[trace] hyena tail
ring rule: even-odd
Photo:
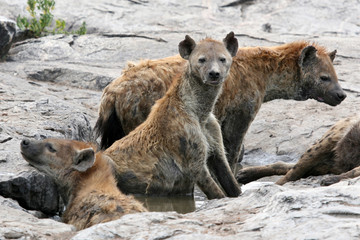
[[[101,137],[100,145],[101,149],[105,149],[109,147],[116,141],[122,138],[126,135],[124,131],[120,121],[116,113],[115,102],[111,101],[110,102],[103,98],[101,104],[99,112],[99,116],[95,125],[94,129],[96,136],[96,138]]]

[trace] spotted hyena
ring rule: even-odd
[[[228,75],[232,60],[232,56],[236,54],[238,43],[232,32],[221,42],[208,38],[196,44],[193,39],[188,36],[179,44],[179,51],[181,56],[188,61],[182,74],[175,77],[173,84],[163,98],[157,101],[153,107],[147,119],[128,135],[112,144],[104,153],[112,158],[116,164],[119,188],[125,192],[155,195],[167,195],[192,194],[195,182],[209,199],[230,196],[234,197],[240,195],[240,189],[232,173],[225,156],[220,127],[212,112],[217,98],[222,88],[222,84]],[[210,170],[215,173],[215,180],[211,177],[206,161],[209,161]],[[217,158],[207,160],[209,155],[213,155]]]
[[[61,196],[66,206],[67,207],[61,219],[66,223],[74,225],[78,230],[86,228],[99,223],[106,222],[117,219],[128,213],[143,212],[147,210],[131,196],[127,196],[119,191],[113,174],[112,160],[101,152],[95,153],[93,145],[87,143],[70,140],[56,139],[48,139],[40,141],[24,139],[21,143],[21,152],[25,160],[40,171],[51,177],[55,182],[58,187]]]
[[[228,78],[224,83],[223,90],[215,106],[214,112],[221,126],[224,144],[230,166],[234,169],[235,164],[241,159],[241,152],[244,136],[259,110],[262,103],[275,99],[293,99],[301,101],[312,98],[333,106],[340,104],[347,97],[340,86],[333,66],[336,50],[328,53],[325,48],[314,43],[300,41],[273,47],[257,47],[241,48],[234,57]],[[156,100],[162,97],[173,81],[173,76],[183,71],[185,62],[179,55],[158,60],[148,60],[135,64],[130,64],[121,76],[104,89],[99,110],[99,117],[95,126],[95,130],[101,138],[102,148],[107,148],[115,141],[123,137],[145,120]]]
[[[278,162],[270,165],[246,168],[240,171],[237,176],[237,180],[241,183],[245,183],[256,180],[262,177],[274,175],[286,175],[278,180],[277,184],[282,185],[287,182],[310,176],[330,174],[336,174],[322,180],[322,185],[329,185],[345,178],[360,176],[360,120],[359,116],[354,116],[339,121],[329,130],[324,134],[322,138],[313,145],[304,153],[296,164]]]

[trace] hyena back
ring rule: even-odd
[[[327,52],[323,46],[302,41],[271,47],[256,47],[240,49],[234,58],[227,81],[225,81],[222,92],[215,106],[214,112],[221,125],[224,144],[230,166],[234,169],[236,163],[241,159],[240,155],[245,134],[256,115],[262,103],[275,99],[286,99],[305,100],[310,98],[334,106],[339,104],[345,99],[346,95],[340,87],[332,62],[337,51]],[[130,67],[123,72],[122,76],[115,80],[104,89],[99,111],[99,117],[95,127],[96,132],[101,138],[102,148],[107,148],[116,140],[127,134],[146,119],[154,102],[165,94],[172,81],[172,76],[181,72],[184,68],[185,61],[178,56],[156,60],[147,60]]]
[[[321,185],[329,185],[345,178],[360,176],[360,147],[360,118],[356,116],[343,119],[339,121],[333,126],[314,144],[303,154],[296,164],[285,163],[281,162],[264,166],[251,167],[240,170],[237,176],[238,183],[247,183],[266,176],[279,175],[285,175],[275,183],[282,185],[290,181],[294,181],[304,177],[331,174],[336,174],[323,180]]]
[[[172,85],[164,97],[157,101],[153,107],[147,119],[128,135],[112,144],[104,153],[111,157],[116,164],[118,182],[119,188],[126,192],[154,195],[165,195],[192,194],[195,182],[210,199],[224,197],[225,195],[234,197],[240,195],[240,190],[227,162],[223,146],[220,126],[212,113],[215,102],[222,88],[222,84],[228,75],[233,56],[237,50],[237,41],[232,32],[225,38],[223,43],[210,39],[206,39],[197,44],[188,36],[179,45],[179,51],[182,57],[188,61],[181,76],[176,77]],[[215,181],[211,175],[206,164],[209,153],[217,156],[216,164],[212,164],[211,171],[215,173]]]

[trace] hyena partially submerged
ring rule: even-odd
[[[88,143],[80,142],[71,140],[55,139],[47,139],[42,141],[30,140],[26,139],[21,142],[21,152],[25,160],[40,171],[51,177],[55,182],[66,207],[62,220],[66,223],[74,225],[78,230],[86,228],[99,223],[106,222],[117,219],[128,213],[143,212],[147,210],[137,201],[132,197],[121,193],[118,188],[113,173],[113,165],[112,160],[101,152],[95,153],[94,146]]]
[[[359,116],[354,116],[339,121],[329,130],[313,145],[303,154],[296,164],[280,162],[263,166],[251,167],[240,170],[237,176],[237,180],[241,183],[247,183],[266,176],[277,175],[285,175],[275,183],[282,185],[290,181],[294,181],[304,177],[329,174],[336,174],[322,180],[322,185],[329,185],[339,181],[345,178],[350,178],[360,176],[360,120]]]
[[[128,135],[112,144],[104,153],[112,158],[116,164],[118,183],[119,188],[126,193],[136,193],[154,195],[167,195],[192,194],[196,183],[209,199],[229,196],[234,197],[240,195],[240,189],[232,173],[225,156],[220,127],[212,112],[217,98],[222,88],[222,84],[228,75],[232,60],[232,56],[236,54],[238,46],[237,40],[232,32],[226,36],[223,43],[208,38],[196,44],[188,35],[179,45],[179,51],[181,56],[188,61],[183,73],[176,77],[171,87],[162,99],[157,101],[153,107],[147,119]],[[216,180],[212,178],[207,165],[207,160]],[[208,159],[208,155],[213,155],[217,158]]]
[[[312,98],[333,106],[340,104],[347,97],[340,86],[332,63],[335,57],[336,51],[327,52],[325,48],[314,43],[300,41],[273,47],[257,47],[241,48],[234,57],[228,78],[224,83],[223,90],[216,103],[214,112],[221,126],[224,144],[230,166],[234,168],[240,157],[244,136],[259,110],[262,103],[275,99],[293,99],[301,101]],[[179,55],[158,60],[148,60],[135,64],[129,64],[128,68],[123,72],[122,76],[115,80],[104,89],[99,110],[99,116],[95,128],[97,133],[101,138],[102,148],[107,148],[116,140],[123,137],[146,119],[154,102],[163,96],[173,81],[173,76],[183,71],[185,62]]]

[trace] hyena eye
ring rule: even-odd
[[[320,79],[325,82],[327,81],[331,81],[330,77],[326,76],[321,76]]]
[[[199,58],[198,61],[199,63],[203,63],[207,60],[204,58]]]
[[[223,63],[227,62],[226,61],[226,60],[227,59],[223,58],[218,59]]]
[[[49,151],[53,153],[57,151],[56,150],[52,145],[48,143],[47,145],[46,143],[46,146]]]

